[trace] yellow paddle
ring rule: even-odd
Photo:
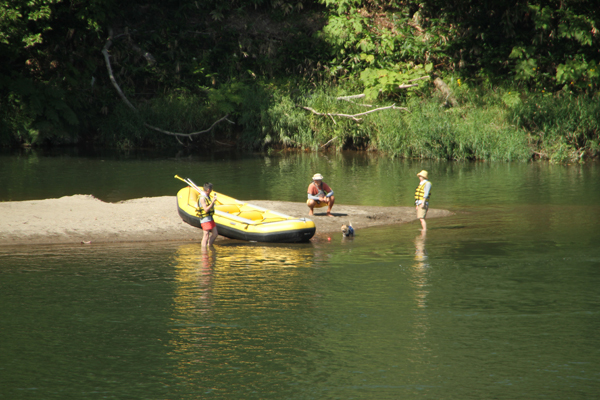
[[[194,189],[199,193],[201,193],[201,191],[195,183],[188,178],[181,178],[180,176],[176,175],[174,177],[184,182]]]

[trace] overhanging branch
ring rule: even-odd
[[[110,60],[109,50],[112,45],[112,32],[102,50],[102,53],[104,57],[110,80],[120,97],[127,106],[136,113],[140,113],[127,98],[121,89],[114,76]],[[228,114],[223,117],[212,124],[208,129],[196,132],[188,133],[181,133],[169,131],[144,123],[144,126],[155,131],[176,137],[179,143],[181,143],[178,137],[188,137],[191,141],[193,136],[203,134],[212,130],[219,122],[226,121],[234,125],[234,123],[226,118],[230,115]],[[154,63],[155,61],[151,54],[143,51],[143,50],[133,44],[130,39],[130,43],[136,51],[143,55],[150,64]],[[128,34],[118,35],[117,37],[125,36],[129,36]]]
[[[232,124],[235,124],[226,118],[229,116],[228,114],[223,117],[212,124],[208,129],[196,132],[188,133],[180,133],[167,131],[150,125],[146,123],[143,124],[148,128],[168,135],[179,137],[189,137],[191,140],[191,136],[199,135],[206,133],[210,131],[219,123],[223,121],[226,121]]]

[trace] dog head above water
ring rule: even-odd
[[[343,234],[344,237],[354,236],[354,230],[352,226],[350,225],[344,225],[346,224],[342,225],[341,230]]]

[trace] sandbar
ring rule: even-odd
[[[201,241],[202,231],[183,222],[178,215],[175,196],[169,196],[133,199],[116,203],[104,202],[90,195],[75,195],[52,199],[11,202],[0,202],[0,246],[24,245],[72,244],[172,241]],[[382,207],[336,204],[333,209],[334,218],[326,216],[324,208],[315,210],[315,216],[308,216],[308,209],[305,203],[261,200],[248,200],[249,203],[296,217],[307,217],[314,221],[317,229],[315,239],[334,233],[340,233],[341,225],[351,222],[355,230],[378,226],[408,223],[416,220],[415,207]],[[429,209],[427,219],[454,215],[449,210]],[[228,239],[219,236],[218,241]]]

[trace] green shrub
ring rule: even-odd
[[[578,96],[569,95],[553,96],[532,96],[511,109],[510,118],[520,127],[530,132],[540,153],[545,154],[550,160],[558,162],[579,161],[586,152],[591,156],[597,156],[600,143],[600,104],[597,98],[582,95]]]

